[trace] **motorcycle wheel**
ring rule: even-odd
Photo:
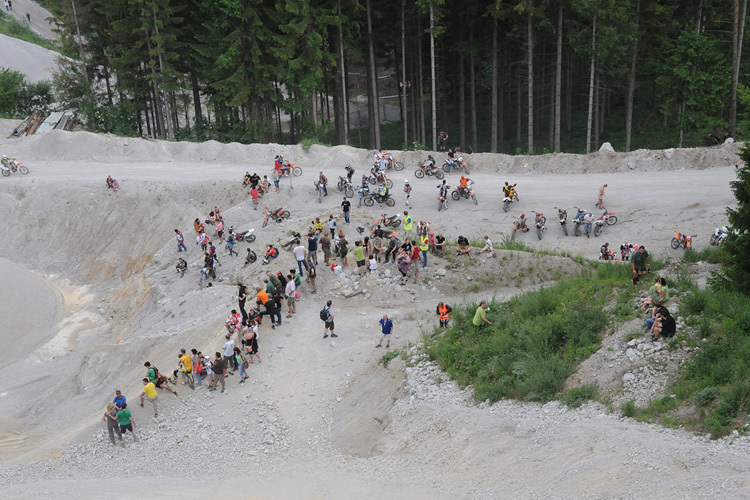
[[[302,175],[302,169],[299,167],[293,167],[292,170],[293,175],[298,177]]]
[[[401,219],[395,219],[395,220],[392,224],[391,223],[392,227],[397,228],[399,227],[401,223]]]
[[[247,256],[247,260],[251,263],[255,263],[257,260],[257,256],[254,251],[250,251]]]
[[[444,163],[442,166],[442,170],[445,172],[450,172],[450,165],[448,162],[444,162]]]
[[[344,187],[344,184],[340,182],[337,185],[338,192],[339,191],[343,191]]]
[[[435,174],[436,178],[440,180],[444,179],[444,172],[441,170],[437,170]]]
[[[470,172],[468,167],[463,167],[463,169],[466,175],[470,175]]]
[[[323,193],[321,190],[318,190],[318,202],[321,203],[322,203]]]
[[[511,240],[515,240],[517,229],[514,225],[511,236]]]
[[[562,229],[566,237],[568,234],[568,232],[567,227],[565,223],[564,223],[562,224],[561,225]]]
[[[510,201],[504,201],[503,206],[503,208],[504,212],[508,212],[510,208],[510,204],[511,205]]]
[[[459,192],[455,190],[451,193],[451,197],[456,201],[459,201],[460,197],[460,194],[458,193]]]
[[[541,225],[542,227],[546,225],[546,217],[543,216],[541,220]]]
[[[248,235],[245,239],[246,242],[251,243],[255,241],[256,237],[254,234]]]
[[[602,230],[602,226],[597,224],[593,231],[595,236],[597,237],[601,234]]]
[[[423,178],[424,178],[425,174],[421,169],[417,169],[416,171],[415,169],[415,176],[420,179]]]
[[[575,224],[574,227],[574,232],[575,236],[580,236],[581,229],[580,228],[580,224]]]
[[[710,237],[710,243],[712,246],[717,245],[717,241],[718,239],[715,234]]]
[[[358,200],[358,208],[361,208],[362,204],[362,197],[359,197]]]
[[[478,205],[478,201],[475,194],[473,194],[471,195],[473,202],[474,200],[475,205]]]
[[[606,221],[608,225],[612,225],[616,224],[617,220],[618,220],[616,216],[613,215],[613,216],[608,217]]]
[[[393,164],[396,171],[402,171],[404,168],[404,164],[401,162],[395,162],[394,160]]]
[[[290,217],[290,212],[285,210],[280,214],[280,218],[285,219],[291,218]]]
[[[266,217],[263,222],[262,226],[264,229],[267,225],[268,223],[268,217]]]
[[[443,202],[439,200],[438,210],[439,212],[442,211],[443,207]]]
[[[538,238],[540,240],[542,240],[543,236],[542,226],[538,226],[536,229]]]
[[[11,172],[10,169],[2,169],[2,175],[7,177],[10,176]]]
[[[368,207],[372,207],[374,205],[374,201],[372,197],[373,196],[366,196],[363,201],[364,205]]]
[[[390,178],[386,178],[386,185],[388,189],[391,189],[393,187],[393,183],[391,179]]]
[[[395,201],[394,199],[389,197],[385,201],[386,206],[391,207],[395,206]]]
[[[354,194],[353,188],[349,187],[344,190],[344,195],[348,198],[353,198]]]
[[[671,246],[674,250],[675,249],[679,248],[680,244],[680,241],[677,239],[673,237],[671,241]]]
[[[28,168],[24,166],[20,166],[19,169],[20,173],[25,175],[29,173],[29,172]]]

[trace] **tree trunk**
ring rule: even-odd
[[[469,30],[469,40],[472,50],[469,63],[470,67],[470,96],[471,118],[471,138],[472,152],[476,152],[477,148],[477,124],[476,101],[475,72],[475,66],[473,48],[473,30]]]
[[[635,30],[630,48],[631,54],[630,68],[627,85],[625,102],[626,122],[626,138],[625,151],[628,152],[631,150],[632,126],[632,119],[634,99],[634,91],[636,75],[636,69],[638,49],[639,31],[640,9],[641,0],[636,0],[636,9],[634,25]]]
[[[408,147],[408,132],[407,93],[406,60],[406,55],[405,34],[406,30],[405,9],[405,0],[402,0],[401,5],[401,16],[402,20],[401,33],[401,41],[402,71],[401,86],[403,98],[402,99],[403,104],[402,109],[403,133],[403,139],[404,147]]]
[[[521,149],[520,148],[521,137],[522,119],[522,109],[523,87],[523,82],[520,74],[521,70],[519,69],[517,76],[516,74],[517,88],[516,111],[516,135],[515,139],[517,143],[517,148]]]
[[[366,4],[368,37],[368,44],[370,71],[370,84],[373,104],[371,108],[373,112],[372,114],[374,149],[381,149],[381,147],[379,101],[376,66],[374,51],[374,44],[372,26],[370,0],[366,0]]]
[[[498,111],[497,107],[498,101],[498,59],[497,55],[498,49],[498,32],[497,21],[493,19],[492,46],[492,92],[491,96],[492,100],[491,109],[491,141],[490,150],[493,154],[497,152],[498,120]]]
[[[165,121],[166,127],[166,137],[169,139],[174,138],[171,107],[169,96],[164,99],[165,114],[167,118]],[[158,58],[160,79],[163,79],[165,70],[163,57],[164,49],[159,51]],[[152,10],[154,25],[154,30],[157,37],[159,36],[158,23],[155,6],[152,6]]]
[[[431,4],[430,9],[430,46],[431,68],[431,103],[432,125],[432,150],[437,151],[437,120],[436,97],[436,75],[435,52],[434,20],[434,8]]]
[[[732,75],[730,105],[730,135],[734,138],[737,132],[736,126],[737,122],[737,91],[741,59],[742,45],[744,32],[747,0],[742,0],[741,14],[739,4],[740,0],[735,0],[734,4],[733,43]]]
[[[423,100],[424,100],[424,88],[423,84],[424,80],[423,69],[422,46],[421,16],[418,16],[418,37],[417,35],[418,43],[418,78],[419,98],[418,102],[420,121],[420,143],[426,146],[426,131]]]
[[[595,75],[595,64],[596,42],[596,29],[597,17],[595,12],[593,19],[592,34],[592,40],[591,44],[592,48],[590,64],[589,90],[588,109],[586,144],[586,153],[591,153],[592,126],[594,97]]]
[[[561,96],[562,66],[562,47],[563,39],[562,35],[563,25],[563,6],[561,2],[558,11],[557,40],[556,67],[555,73],[554,108],[554,122],[553,126],[554,132],[553,147],[553,151],[558,153],[560,152],[561,118]]]
[[[528,88],[527,93],[528,105],[528,116],[527,131],[528,135],[527,142],[527,146],[528,154],[533,154],[534,148],[534,95],[533,50],[532,14],[530,8],[527,19],[527,46]]]
[[[686,105],[686,96],[683,97],[680,107],[680,115],[679,122],[680,120],[679,131],[679,143],[678,147],[681,148],[683,147],[684,127],[684,116]]]
[[[202,110],[198,80],[197,72],[191,63],[191,68],[190,72],[191,82],[193,97],[193,102],[195,110],[196,120],[202,117]]]
[[[342,144],[349,144],[349,133],[350,129],[348,109],[347,80],[346,76],[344,52],[343,35],[342,20],[341,1],[339,0],[338,5],[339,18],[338,29],[339,60],[341,84],[341,91],[342,107],[341,111],[342,115],[341,121],[342,125]]]
[[[461,149],[465,151],[466,139],[466,118],[465,85],[465,59],[463,53],[462,53],[459,58],[458,84],[459,116],[459,141]]]
[[[594,103],[593,134],[593,147],[598,149],[599,145],[599,132],[600,110],[601,110],[600,103],[600,81],[598,75],[595,80],[594,91]]]
[[[572,68],[570,50],[568,50],[566,54],[566,116],[565,120],[566,132],[566,141],[570,142],[571,138],[572,122]]]
[[[81,35],[75,0],[71,0],[71,6],[76,29],[76,39],[79,51],[79,55],[81,62],[79,66],[86,82],[86,94],[90,104],[92,107],[92,114],[91,118],[95,120],[96,112],[95,114],[96,104],[93,96],[91,80],[88,72],[87,63],[85,55],[85,51],[83,45],[83,39]]]

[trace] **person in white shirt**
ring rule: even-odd
[[[235,342],[231,339],[231,335],[227,334],[225,337],[226,341],[223,346],[224,352],[224,359],[227,364],[228,373],[233,375],[233,371],[238,368],[237,362],[235,358],[234,353]]]
[[[485,246],[479,251],[479,255],[480,254],[486,251],[487,252],[494,258],[496,256],[494,251],[492,242],[487,234],[484,237],[485,242]]]
[[[294,279],[291,275],[287,275],[287,281],[285,289],[285,294],[287,298],[287,303],[289,310],[289,314],[285,317],[290,318],[296,311],[296,288],[295,284]]]
[[[369,263],[368,268],[369,272],[377,270],[378,266],[377,260],[372,253],[370,256],[369,254]]]
[[[297,246],[293,248],[293,252],[297,261],[300,273],[300,277],[304,277],[303,265],[305,270],[309,270],[308,266],[306,261],[307,251],[300,241],[300,243]]]

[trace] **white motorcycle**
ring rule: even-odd
[[[730,226],[725,225],[717,227],[714,232],[710,239],[710,245],[719,245],[726,240],[732,230]]]

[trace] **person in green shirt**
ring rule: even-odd
[[[362,241],[355,241],[355,247],[353,251],[353,254],[357,263],[358,273],[361,275],[366,272],[366,261],[364,248],[362,245]]]
[[[635,254],[631,257],[632,275],[632,279],[633,285],[637,285],[640,276],[646,275],[650,270],[650,257],[644,246],[640,246]]]
[[[136,424],[133,418],[131,412],[127,408],[127,403],[123,403],[120,411],[115,414],[120,426],[121,440],[121,444],[124,448],[125,444],[125,439],[126,431],[130,431],[130,432],[133,437],[134,441],[137,441],[137,438],[134,433],[134,428]]]
[[[482,326],[483,322],[487,324],[492,325],[493,323],[489,321],[486,317],[486,313],[487,307],[486,301],[482,301],[479,305],[474,316],[473,321],[474,326]]]

